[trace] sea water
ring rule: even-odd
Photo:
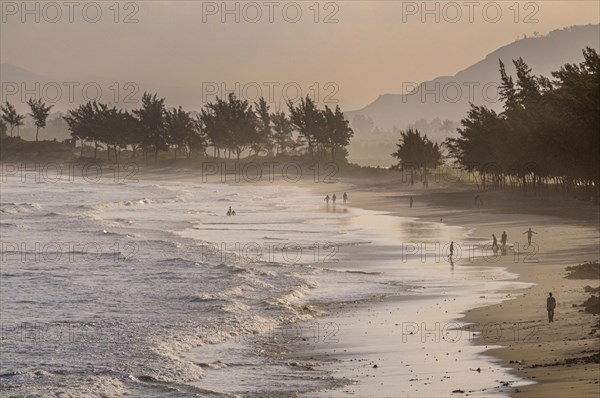
[[[331,319],[330,304],[350,308],[357,303],[369,304],[386,297],[415,297],[440,294],[441,290],[459,291],[459,286],[479,284],[492,273],[460,271],[459,281],[438,272],[448,264],[433,264],[431,270],[415,269],[416,257],[402,262],[398,242],[427,241],[445,242],[466,231],[438,223],[423,223],[339,204],[326,206],[312,191],[292,184],[234,185],[155,181],[118,183],[107,180],[94,183],[83,181],[33,182],[11,177],[2,182],[0,297],[1,313],[0,368],[0,392],[9,396],[117,396],[172,397],[195,396],[276,396],[341,390],[354,382],[334,363],[289,359],[299,340],[320,351],[328,337],[337,336],[359,344],[358,330],[336,330],[343,319]],[[501,287],[488,279],[485,289]],[[225,215],[230,205],[237,215]]]

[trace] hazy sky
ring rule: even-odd
[[[543,33],[566,26],[600,23],[600,1],[464,1],[448,2],[374,1],[220,2],[183,1],[79,2],[28,2],[29,14],[21,1],[3,1],[0,52],[2,62],[22,67],[38,74],[58,76],[105,76],[141,84],[148,82],[169,86],[216,88],[223,83],[234,89],[236,82],[250,90],[260,87],[266,97],[271,87],[274,97],[282,96],[285,85],[291,98],[298,87],[306,94],[336,97],[343,109],[357,109],[371,102],[380,94],[402,92],[402,82],[419,82],[443,75],[452,75],[478,61],[499,47],[510,43],[524,34]]]

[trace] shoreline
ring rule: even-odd
[[[519,397],[563,397],[570,393],[579,396],[596,396],[598,387],[597,365],[576,360],[598,350],[598,333],[590,333],[598,319],[595,315],[582,313],[574,305],[579,305],[590,296],[583,289],[585,285],[597,285],[599,280],[564,280],[564,267],[598,259],[598,208],[560,197],[526,197],[519,191],[481,192],[463,187],[442,191],[438,189],[416,190],[401,186],[389,186],[355,179],[327,187],[313,185],[312,189],[324,195],[334,187],[340,191],[347,191],[352,205],[366,209],[385,211],[393,215],[416,218],[420,221],[438,221],[448,225],[458,225],[471,229],[473,237],[487,238],[490,242],[492,232],[499,237],[503,230],[509,231],[509,243],[513,242],[518,250],[496,259],[475,259],[466,266],[488,266],[501,267],[516,275],[518,282],[533,283],[531,287],[517,291],[506,291],[511,297],[500,302],[469,310],[458,321],[476,325],[497,324],[505,330],[514,332],[499,335],[494,343],[496,347],[487,349],[489,342],[476,339],[473,344],[487,348],[483,355],[491,357],[503,366],[510,368],[517,377],[537,383],[514,388],[511,395]],[[545,297],[551,290],[557,298],[556,323],[548,325],[545,308]],[[521,233],[530,225],[541,232],[533,240],[539,240],[538,250],[523,253],[527,240]],[[484,204],[474,208],[472,198],[479,193],[483,198]],[[408,194],[415,198],[412,210],[408,205]],[[562,218],[550,216],[546,213],[558,211]]]
[[[486,349],[481,355],[489,356],[503,367],[510,368],[515,376],[538,383],[512,388],[511,395],[517,397],[531,397],[597,396],[598,381],[597,364],[576,363],[578,359],[597,351],[599,332],[590,333],[599,317],[579,312],[578,306],[590,295],[582,290],[587,284],[597,288],[598,280],[571,280],[563,278],[564,267],[598,259],[598,207],[561,196],[524,196],[522,191],[478,191],[471,187],[461,185],[440,187],[433,184],[429,189],[414,189],[400,184],[400,179],[389,175],[385,177],[343,179],[330,183],[301,180],[298,184],[322,196],[336,192],[340,200],[343,192],[347,191],[350,198],[349,206],[384,212],[390,215],[413,218],[421,222],[435,222],[467,228],[472,238],[491,241],[492,232],[499,237],[503,230],[508,230],[508,242],[524,246],[527,238],[521,233],[530,226],[539,234],[534,236],[534,243],[539,242],[539,250],[535,253],[519,251],[525,258],[512,252],[496,261],[477,259],[464,265],[468,267],[501,267],[518,276],[516,282],[534,283],[532,287],[517,291],[518,297],[487,304],[467,311],[454,320],[460,323],[485,324],[499,323],[506,330],[523,330],[524,338],[514,339],[514,332],[499,337],[492,348],[480,339],[472,343]],[[178,175],[162,170],[141,170],[140,180],[173,180],[198,183],[202,177],[187,170]],[[545,297],[548,291],[553,291],[557,300],[556,323],[549,326],[545,318]],[[483,205],[475,207],[472,200],[476,194],[482,197]],[[408,195],[415,197],[413,209],[408,206]],[[201,183],[219,182],[217,177]],[[259,185],[274,185],[278,183],[269,181]],[[501,293],[516,294],[511,289]],[[248,183],[234,184],[242,186]]]
[[[346,190],[350,196],[349,205],[368,210],[382,211],[395,216],[410,217],[426,222],[440,222],[450,226],[464,227],[471,231],[471,237],[491,241],[492,232],[499,237],[503,230],[508,230],[508,242],[521,249],[493,261],[486,259],[475,259],[466,266],[502,267],[518,276],[515,281],[529,283],[534,286],[518,291],[511,290],[504,292],[511,296],[500,303],[490,303],[462,313],[457,322],[476,324],[499,324],[514,332],[499,337],[492,347],[480,339],[471,343],[486,348],[482,355],[489,356],[521,379],[537,383],[512,389],[511,395],[517,397],[564,397],[566,393],[581,396],[596,396],[598,377],[593,364],[574,364],[577,358],[587,355],[586,350],[598,346],[596,339],[600,333],[590,333],[598,319],[595,315],[580,313],[578,306],[590,296],[582,289],[587,285],[597,286],[599,280],[570,280],[562,278],[565,267],[598,259],[598,229],[599,207],[561,195],[536,196],[519,191],[480,191],[466,185],[439,186],[434,184],[428,189],[411,188],[401,184],[401,180],[389,174],[383,178],[340,178],[331,183],[302,180],[297,183],[322,196],[336,192],[339,199]],[[549,291],[553,291],[557,300],[556,323],[547,327],[545,304],[545,297]],[[534,243],[540,242],[537,251],[526,251],[526,237],[521,233],[530,226],[541,234],[534,235]],[[484,203],[476,207],[472,198],[479,194]],[[408,206],[408,195],[415,197],[413,209]],[[183,180],[192,181],[198,178],[193,176],[178,176]],[[270,185],[278,182],[268,181],[260,185]],[[560,329],[561,321],[568,327]]]

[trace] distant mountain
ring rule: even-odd
[[[372,118],[375,126],[384,129],[389,129],[395,126],[402,129],[421,119],[430,120],[437,118],[450,120],[458,122],[467,114],[470,101],[479,105],[486,104],[497,111],[503,105],[495,98],[499,81],[499,60],[503,61],[507,68],[507,72],[514,74],[512,60],[521,57],[533,70],[533,74],[551,77],[550,73],[557,70],[566,63],[578,63],[583,61],[582,50],[587,46],[600,49],[600,25],[588,25],[586,26],[576,26],[553,31],[547,35],[525,38],[505,46],[491,53],[483,60],[460,72],[453,76],[443,76],[430,81],[421,83],[408,94],[388,94],[382,95],[372,103],[362,109],[345,113],[351,122],[356,114]]]

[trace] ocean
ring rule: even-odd
[[[448,325],[469,308],[506,299],[498,290],[517,286],[507,272],[494,267],[469,267],[467,259],[450,266],[445,255],[449,241],[470,241],[470,231],[465,228],[404,218],[338,203],[326,206],[322,198],[303,186],[287,183],[228,185],[165,180],[132,182],[98,181],[31,181],[8,175],[1,184],[1,262],[0,275],[1,335],[0,395],[9,396],[111,397],[124,395],[145,397],[330,396],[386,396],[390,383],[397,386],[398,396],[437,396],[468,380],[474,395],[492,394],[503,397],[498,380],[509,380],[512,386],[521,382],[471,344],[472,338],[439,339],[440,333],[457,335]],[[386,361],[396,370],[369,378],[352,366],[359,358],[370,365],[377,360],[383,372]],[[446,385],[416,383],[408,369],[447,377]],[[456,361],[422,361],[423,352],[440,357],[452,350]],[[411,341],[425,323],[434,328],[422,339]],[[429,257],[417,249],[428,243]],[[388,389],[378,392],[375,386],[386,382]],[[230,205],[237,215],[225,215]],[[439,302],[448,302],[441,312]],[[478,366],[488,372],[473,372]]]

